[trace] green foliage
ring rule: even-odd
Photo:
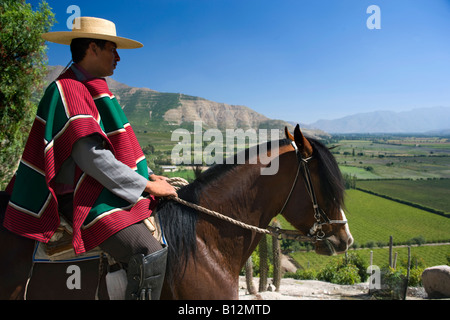
[[[317,280],[317,271],[314,269],[309,268],[305,269],[298,269],[295,273],[293,272],[286,272],[284,275],[285,278],[290,278],[302,280]]]
[[[357,253],[350,253],[346,256],[340,257],[340,259],[335,259],[331,261],[318,271],[311,268],[303,269],[299,269],[294,273],[286,273],[283,277],[291,277],[295,279],[308,280],[317,280],[340,284],[348,285],[363,282],[367,280],[368,276],[366,272],[368,265]]]
[[[329,263],[322,269],[318,272],[317,277],[318,280],[325,281],[338,284],[346,284],[348,285],[363,282],[367,279],[368,275],[366,272],[368,265],[358,254],[354,253],[350,253],[346,255],[337,260],[334,260]]]
[[[352,264],[342,263],[342,261],[333,261],[327,265],[321,270],[319,271],[317,276],[318,280],[334,283],[338,284],[349,285],[361,282],[361,278],[359,276],[357,267]]]
[[[390,267],[386,267],[382,268],[381,273],[381,282],[382,286],[381,289],[374,291],[373,295],[378,298],[399,299],[403,299],[406,291],[406,286],[411,286],[416,287],[422,285],[421,280],[421,276],[425,268],[419,266],[417,267],[411,266],[408,279],[408,275],[407,267],[401,266],[394,269]]]
[[[344,181],[345,189],[355,189],[356,185],[356,181],[357,181],[356,175],[349,174],[347,173],[343,173],[343,177]]]
[[[9,180],[22,153],[24,144],[33,120],[36,108],[36,101],[33,101],[33,93],[42,89],[46,63],[45,42],[41,37],[42,33],[48,32],[54,22],[54,15],[45,1],[41,3],[37,11],[33,11],[31,5],[22,0],[1,0],[0,5],[0,150],[0,187],[4,187],[5,183]]]

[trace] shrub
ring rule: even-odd
[[[294,273],[292,274],[292,278],[302,280],[316,280],[317,278],[317,272],[313,269],[308,268],[306,269],[299,269]]]
[[[354,253],[350,253],[345,257],[331,262],[318,272],[317,279],[323,281],[339,284],[349,285],[365,281],[369,275],[366,272],[368,266],[358,254]]]
[[[376,296],[385,297],[392,299],[402,299],[405,291],[406,279],[406,272],[404,275],[402,268],[394,269],[390,267],[386,267],[388,268],[383,268],[381,272],[381,277],[382,289],[375,293]]]
[[[356,266],[358,270],[358,274],[361,279],[361,282],[365,282],[368,279],[369,275],[367,272],[368,264],[359,254],[355,253],[348,253],[346,258],[345,258],[348,264],[351,264]]]
[[[418,286],[422,286],[422,281],[421,283],[422,278],[422,274],[424,270],[424,268],[419,268],[421,267],[417,268],[410,269],[410,275],[408,283],[408,286],[416,287]]]
[[[420,246],[421,245],[425,244],[426,242],[425,238],[421,235],[420,236],[414,237],[408,240],[407,240],[406,244],[411,245],[415,244]]]
[[[358,269],[355,265],[351,264],[348,264],[339,269],[339,270],[335,275],[333,280],[332,283],[343,284],[351,285],[357,283],[361,282],[361,279],[358,273]]]

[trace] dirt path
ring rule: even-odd
[[[368,283],[362,283],[354,285],[340,285],[314,280],[298,280],[287,278],[282,278],[279,292],[269,291],[258,293],[254,295],[247,294],[245,277],[241,276],[239,280],[239,288],[240,300],[339,300],[343,299],[356,300],[366,300],[370,299],[369,293],[369,287]],[[410,288],[408,291],[407,300],[419,300],[426,299],[426,294],[423,288]],[[259,279],[254,277],[254,287],[258,289]],[[271,284],[271,279],[267,282]]]

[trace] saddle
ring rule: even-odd
[[[72,237],[73,231],[69,222],[60,214],[60,224],[56,231],[48,243],[37,242],[33,256],[33,262],[61,262],[78,261],[90,259],[97,259],[101,257],[104,252],[98,247],[80,255],[76,255],[72,245]],[[159,221],[157,213],[144,220],[144,223],[152,234],[160,243],[165,245],[166,243]]]

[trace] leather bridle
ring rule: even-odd
[[[295,188],[301,169],[303,174],[302,175],[304,179],[306,188],[310,196],[314,211],[314,217],[316,221],[309,231],[308,235],[293,237],[301,241],[310,241],[314,242],[319,241],[326,240],[325,233],[322,229],[322,226],[336,224],[347,224],[347,220],[331,220],[324,211],[319,207],[312,182],[311,175],[309,168],[308,163],[313,157],[303,158],[294,140],[290,142],[295,151],[298,162],[298,167],[294,181],[287,198],[279,214],[282,214],[290,199]],[[286,234],[285,230],[281,230],[273,227],[269,227],[272,232],[277,233],[277,229],[279,234]]]

